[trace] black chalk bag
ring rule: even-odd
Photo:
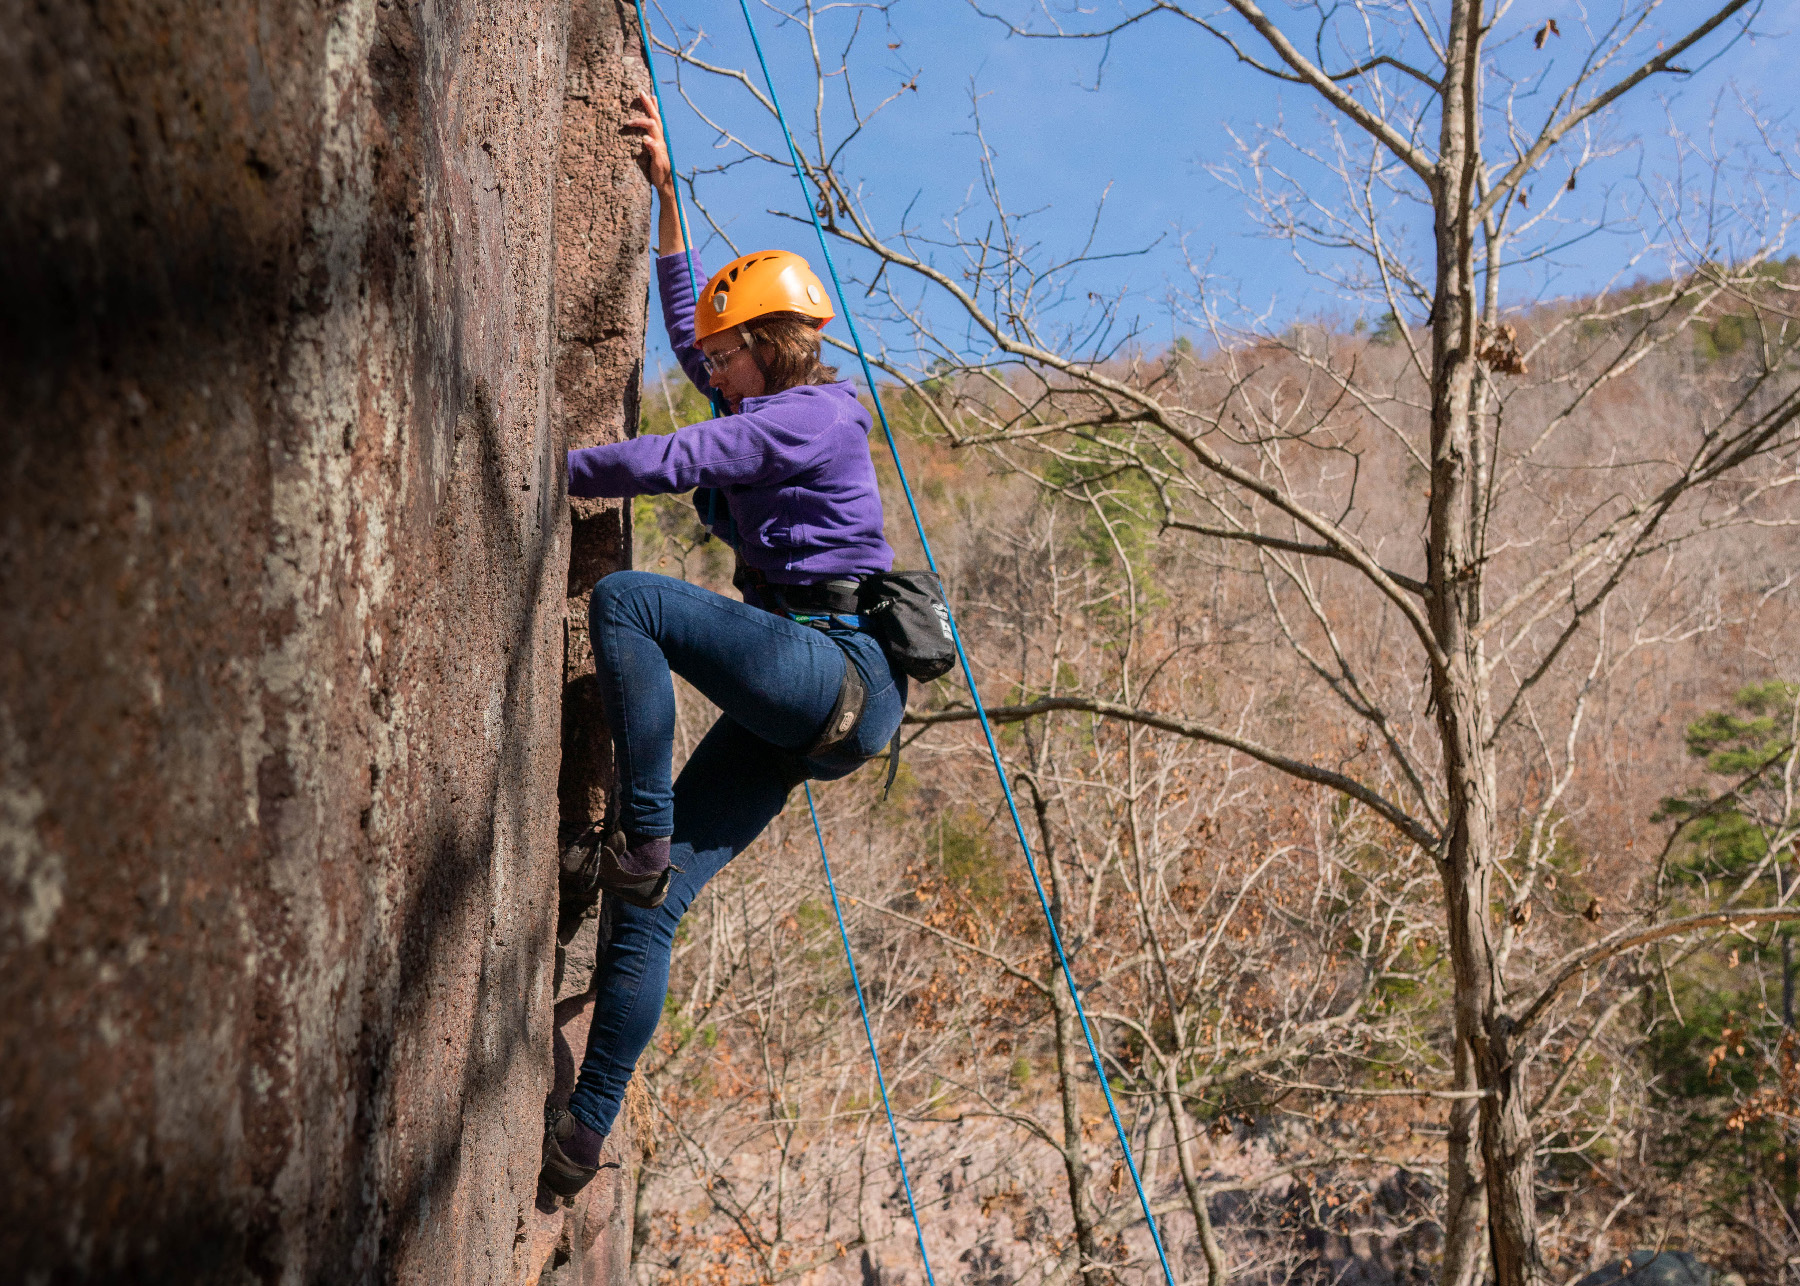
[[[878,639],[891,664],[915,680],[928,681],[942,677],[956,662],[957,654],[941,580],[936,574],[924,571],[903,571],[863,576],[857,591],[857,608],[864,629]]]

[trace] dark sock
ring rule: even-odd
[[[670,838],[666,836],[640,836],[625,832],[626,851],[616,856],[617,865],[632,876],[647,879],[661,874],[670,864]]]
[[[569,1160],[580,1166],[590,1169],[598,1168],[600,1155],[606,1136],[592,1129],[571,1113],[570,1119],[573,1127],[568,1136],[558,1140],[558,1145]]]

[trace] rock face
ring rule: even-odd
[[[556,310],[556,412],[571,447],[591,446],[636,431],[649,284],[649,189],[635,165],[636,147],[622,135],[620,109],[636,114],[629,101],[649,83],[636,51],[635,13],[605,0],[576,0],[571,15],[568,66],[560,144],[560,175],[554,211],[558,247]],[[564,752],[559,793],[564,822],[584,823],[602,816],[611,768],[610,742],[604,735],[587,634],[587,596],[600,576],[630,564],[628,509],[614,501],[574,500],[568,578]]]
[[[626,554],[618,511],[587,513],[575,569],[561,463],[565,440],[616,437],[631,418],[643,320],[647,194],[617,128],[626,88],[641,81],[625,7],[549,0],[359,0],[301,5],[118,0],[104,5],[8,6],[0,31],[0,274],[0,1137],[0,1262],[22,1282],[516,1282],[545,1268],[536,1185],[542,1102],[551,1085],[556,827],[565,677],[581,673],[581,640],[566,659],[569,583],[617,566]],[[604,767],[591,750],[564,813],[599,807]]]

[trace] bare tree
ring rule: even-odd
[[[1060,257],[1033,242],[982,145],[983,211],[951,214],[944,233],[878,226],[846,165],[870,115],[849,91],[850,45],[835,61],[823,52],[821,5],[785,13],[812,51],[819,87],[801,152],[817,208],[832,235],[865,253],[866,283],[908,339],[880,362],[954,443],[985,447],[1063,494],[1125,473],[1144,480],[1159,528],[1204,543],[1263,584],[1273,627],[1365,740],[1337,764],[1246,727],[1167,707],[1155,690],[1058,693],[992,710],[1002,720],[1076,709],[1228,749],[1354,801],[1435,862],[1454,989],[1448,1192],[1446,1283],[1462,1286],[1479,1272],[1484,1211],[1492,1270],[1502,1286],[1542,1282],[1535,1175],[1538,1142],[1528,1077],[1538,1032],[1566,989],[1642,934],[1676,931],[1632,922],[1597,944],[1564,944],[1580,923],[1532,926],[1556,826],[1581,759],[1587,705],[1636,655],[1719,623],[1684,581],[1723,531],[1790,524],[1800,398],[1794,358],[1796,281],[1777,259],[1791,224],[1780,194],[1793,169],[1769,132],[1747,179],[1740,156],[1685,139],[1667,185],[1644,184],[1632,220],[1644,246],[1626,270],[1663,276],[1527,317],[1503,295],[1502,280],[1609,217],[1602,208],[1576,209],[1580,174],[1606,157],[1599,125],[1614,104],[1721,54],[1750,31],[1756,5],[1732,0],[1690,25],[1669,27],[1656,3],[1626,3],[1608,20],[1509,28],[1506,7],[1452,0],[1443,13],[1403,3],[1303,4],[1274,16],[1243,0],[1214,15],[1159,1],[1123,8],[1115,22],[992,14],[1017,37],[1104,42],[1138,23],[1169,22],[1215,43],[1245,71],[1307,88],[1330,118],[1315,137],[1275,127],[1248,141],[1231,173],[1268,231],[1301,249],[1342,294],[1372,301],[1386,317],[1374,337],[1301,325],[1270,336],[1237,325],[1201,278],[1183,307],[1214,355],[1148,357],[1116,291],[1084,292],[1073,283],[1102,260],[1091,244]],[[1614,400],[1624,378],[1653,355],[1688,351],[1727,323],[1738,341],[1690,359],[1691,383],[1628,418]],[[669,46],[686,68],[736,80],[753,109],[769,99],[746,73],[709,60],[699,37]],[[732,158],[788,162],[748,143],[741,127],[711,118]],[[1336,199],[1317,196],[1321,174],[1339,180]]]
[[[1430,867],[1410,844],[1396,851],[1380,823],[1322,800],[1298,801],[1239,756],[1176,734],[1073,709],[1022,724],[1014,758],[1019,793],[1028,804],[1056,919],[1142,1153],[1139,1167],[1152,1193],[1172,1167],[1175,1198],[1155,1201],[1156,1215],[1190,1214],[1207,1280],[1221,1283],[1233,1267],[1209,1207],[1223,1193],[1267,1193],[1303,1176],[1336,1182],[1354,1170],[1431,1169],[1415,1148],[1396,1151],[1331,1142],[1335,1101],[1447,1098],[1391,1066],[1399,1048],[1448,1074],[1448,1040],[1433,1041],[1430,1015],[1393,1000],[1396,986],[1428,984],[1440,965],[1417,954],[1428,908],[1416,894]],[[1144,581],[1192,588],[1197,568],[1139,547],[1104,486],[1085,485],[1085,504],[1043,503],[1020,512],[963,481],[964,517],[944,538],[978,665],[994,684],[1054,702],[1064,688],[1129,698],[1142,684],[1191,689],[1216,681],[1225,650],[1215,643],[1166,648],[1171,613],[1142,610]],[[968,1018],[989,1034],[972,1040],[988,1053],[956,1079],[969,1113],[1008,1121],[1056,1155],[1074,1236],[1041,1267],[1044,1282],[1115,1279],[1148,1244],[1129,1250],[1121,1236],[1141,1219],[1134,1201],[1094,1176],[1104,1157],[1085,1136],[1093,1111],[1078,1023],[1020,883],[958,893],[949,871],[925,877],[938,911],[878,910],[1004,984]],[[1319,1098],[1279,1158],[1207,1172],[1213,1139],[1240,1113],[1262,1114],[1295,1097]],[[932,780],[964,819],[994,814],[979,738],[935,744]],[[1046,1044],[1054,1093],[1022,1100],[1007,1072],[1014,1056],[1034,1056]],[[956,721],[953,711],[922,716],[926,725]],[[1141,676],[1141,651],[1163,659]],[[1345,1089],[1377,1078],[1384,1086]]]

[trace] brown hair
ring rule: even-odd
[[[750,352],[764,376],[769,394],[800,386],[835,383],[839,378],[836,369],[820,361],[820,336],[814,319],[795,312],[775,312],[755,318],[745,326],[754,339]]]

